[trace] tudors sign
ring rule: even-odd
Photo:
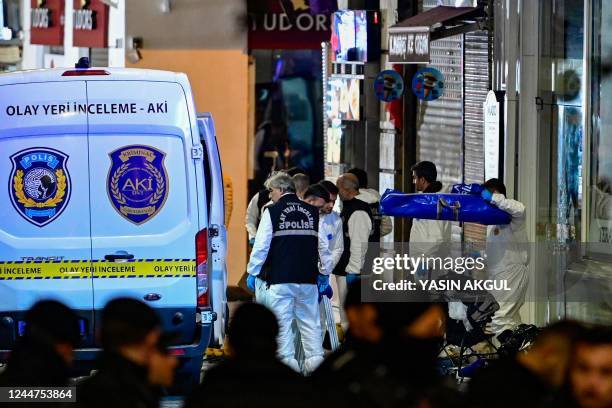
[[[331,21],[333,12],[337,9],[335,1],[291,0],[260,0],[248,2],[248,41],[249,49],[320,49],[321,43],[329,41],[331,37]]]
[[[78,47],[97,48],[107,48],[108,40],[109,7],[100,0],[73,0],[74,7],[73,22],[73,45]]]
[[[30,43],[40,45],[63,45],[64,41],[64,10],[65,0],[31,0],[31,30]]]
[[[412,64],[419,64],[423,63],[428,64],[430,61],[430,52],[429,48],[430,40],[429,32],[416,32],[404,31],[396,31],[389,30],[389,62],[395,63]]]

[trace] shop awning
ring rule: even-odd
[[[408,18],[389,28],[389,62],[414,64],[423,63],[429,63],[429,42],[451,36],[477,30],[482,29],[482,23],[486,17],[484,9],[480,7],[459,7],[440,6]]]

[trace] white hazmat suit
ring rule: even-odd
[[[511,223],[506,225],[490,225],[487,229],[487,238],[486,259],[489,278],[497,281],[506,280],[511,291],[498,291],[494,292],[496,300],[501,307],[494,315],[490,327],[492,332],[498,334],[507,329],[513,329],[521,323],[519,311],[525,300],[525,296],[528,284],[527,266],[529,261],[525,223],[525,205],[515,200],[508,199],[502,194],[493,194],[491,204],[511,215]]]

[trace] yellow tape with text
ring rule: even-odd
[[[14,280],[63,279],[88,279],[111,278],[165,278],[196,277],[196,267],[195,260],[185,259],[137,259],[123,262],[116,262],[97,260],[92,261],[84,260],[71,260],[47,262],[22,262],[18,261],[0,262],[0,280]]]

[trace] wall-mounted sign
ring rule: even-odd
[[[485,180],[492,178],[503,178],[503,172],[503,142],[504,136],[503,111],[504,91],[491,91],[488,92],[485,102],[483,104],[484,134],[484,156]]]
[[[385,70],[378,74],[374,82],[374,87],[375,93],[379,100],[386,102],[390,102],[399,98],[403,95],[405,86],[402,76],[396,70]]]
[[[31,0],[31,28],[30,43],[40,45],[64,45],[64,18],[65,0]]]
[[[334,119],[356,121],[360,121],[360,80],[351,78],[335,77],[331,77],[328,82],[330,87],[330,110],[328,113],[328,119]]]
[[[260,0],[247,2],[248,20],[248,49],[320,49],[321,43],[329,41],[331,36],[331,13],[337,9],[333,2],[321,9],[328,12],[320,13],[315,13],[307,1],[299,0]]]
[[[338,126],[331,126],[327,128],[326,143],[326,162],[339,164],[341,163],[342,137],[343,134],[341,126],[337,125]]]
[[[442,73],[436,69],[432,68],[425,68],[418,71],[414,76],[412,82],[412,88],[415,95],[418,99],[426,101],[432,101],[437,99],[443,94],[444,86],[444,77]]]
[[[411,64],[430,63],[429,41],[430,42],[429,32],[417,32],[395,31],[389,30],[389,62],[396,63]]]
[[[107,48],[108,42],[108,33],[109,7],[100,0],[73,0],[74,7],[73,18],[73,45],[78,47],[97,48]]]

